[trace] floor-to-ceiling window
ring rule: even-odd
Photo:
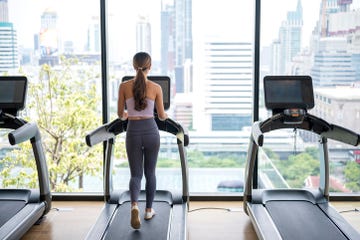
[[[0,75],[26,75],[29,82],[25,110],[19,113],[21,117],[31,122],[36,122],[40,128],[50,174],[51,191],[58,192],[102,191],[102,185],[93,185],[94,181],[102,181],[102,160],[101,147],[91,151],[85,144],[85,137],[86,133],[101,124],[101,76],[100,59],[100,4],[98,0],[75,1],[25,0],[0,0]],[[1,152],[0,181],[1,187],[33,187],[37,185],[36,171],[31,171],[35,166],[32,156],[28,156],[29,144],[22,144],[16,147],[10,147],[7,138],[8,131],[1,130],[0,135],[1,141],[0,146]]]
[[[123,1],[109,0],[107,5],[109,66],[110,119],[116,118],[116,106],[118,87],[123,76],[135,74],[132,64],[132,56],[140,50],[151,54],[153,63],[150,75],[165,75],[171,77],[171,107],[168,111],[168,115],[189,130],[190,143],[187,149],[189,168],[190,192],[204,194],[214,193],[223,194],[242,191],[243,171],[252,116],[254,9],[254,1],[238,1],[234,0],[216,1],[181,0],[151,1]],[[162,133],[160,154],[157,171],[158,189],[171,189],[181,187],[181,177],[179,155],[177,151],[176,138],[170,134]],[[114,182],[117,187],[127,188],[129,173],[126,159],[123,154],[115,159],[115,169]],[[117,142],[118,149],[124,151],[123,138]]]
[[[190,193],[195,194],[230,194],[242,191],[243,173],[253,115],[254,37],[255,1],[209,1],[189,0],[125,1],[107,0],[106,4],[107,94],[109,120],[115,119],[118,87],[123,76],[133,75],[132,58],[137,51],[148,51],[153,58],[152,75],[168,75],[171,79],[171,107],[167,114],[188,129],[190,138],[187,154],[190,168]],[[26,75],[30,82],[26,108],[20,115],[30,121],[36,121],[41,129],[50,172],[52,192],[102,192],[102,145],[90,150],[85,144],[85,134],[102,124],[102,83],[100,23],[100,0],[76,1],[0,0],[0,75]],[[360,114],[359,104],[360,38],[360,4],[358,0],[348,1],[326,0],[275,0],[261,2],[260,47],[260,102],[259,117],[261,121],[271,114],[264,108],[262,78],[266,75],[311,75],[313,80],[315,100],[315,106],[311,113],[333,123],[359,132],[358,121]],[[300,131],[276,131],[268,136],[259,167],[263,176],[278,187],[302,187],[316,184],[318,177],[317,144],[314,137]],[[356,147],[344,145],[330,141],[329,146],[330,153],[331,187],[333,192],[358,194],[359,190],[360,152]],[[0,158],[0,182],[3,187],[9,187],[36,184],[35,175],[25,153],[19,162],[14,162],[14,156],[21,156],[7,142],[6,131],[1,131]],[[171,134],[162,133],[162,146],[158,164],[158,188],[176,188],[182,184],[176,142]],[[116,188],[127,188],[129,173],[122,136],[116,141],[114,183]]]
[[[272,1],[261,1],[261,34],[260,81],[267,75],[311,75],[313,82],[315,107],[308,112],[333,124],[339,125],[356,132],[360,132],[359,124],[360,110],[359,58],[360,50],[360,1],[314,0],[276,0]],[[259,156],[259,176],[266,187],[297,187],[318,187],[320,171],[318,139],[316,135],[298,130],[290,129],[288,130],[277,130],[266,136],[264,146]],[[330,191],[343,194],[358,194],[360,190],[359,171],[360,173],[359,150],[360,148],[329,139],[328,143],[330,162]],[[266,110],[264,106],[263,89],[260,88],[260,108],[259,117],[263,120],[270,116],[271,112]]]

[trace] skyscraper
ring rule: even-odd
[[[175,20],[176,42],[175,40],[176,57],[175,62],[176,66],[182,66],[186,59],[192,59],[192,9],[191,0],[178,0],[174,1],[176,10],[175,15]]]
[[[315,86],[348,86],[353,84],[359,79],[358,74],[360,70],[357,66],[359,62],[359,48],[355,47],[358,42],[356,39],[359,34],[360,24],[356,19],[360,19],[360,11],[350,11],[349,5],[353,1],[349,0],[345,1],[327,0],[323,0],[320,10],[319,18],[321,23],[321,27],[316,34],[318,35],[317,41],[315,45],[313,65],[311,69],[311,73],[313,80]]]
[[[0,0],[0,72],[7,72],[15,69],[19,67],[18,52],[17,37],[17,33],[13,23],[9,22],[8,11],[8,0]]]
[[[170,4],[166,3],[162,4],[161,17],[161,40],[162,38],[161,47],[162,65],[161,72],[164,74],[175,75],[176,91],[178,93],[183,93],[192,88],[193,87],[185,87],[192,83],[192,75],[187,73],[192,72],[193,49],[192,30],[192,0],[176,0]]]
[[[204,45],[203,59],[199,59],[204,65],[202,68],[204,72],[204,79],[201,84],[194,92],[198,96],[199,101],[193,103],[195,111],[203,112],[205,114],[196,114],[197,118],[201,117],[203,119],[194,119],[196,123],[195,128],[201,131],[240,131],[243,127],[251,125],[252,107],[252,69],[253,65],[252,52],[252,45],[250,42],[224,41],[209,41]],[[204,96],[199,95],[204,94]]]
[[[58,54],[59,48],[59,40],[57,26],[57,13],[55,10],[48,8],[43,13],[41,16],[41,27],[39,36],[40,58],[39,63],[40,65],[45,63],[50,65],[54,65],[58,64],[59,60]]]
[[[87,43],[85,50],[92,53],[100,53],[101,42],[100,41],[100,28],[99,17],[97,16],[93,16],[89,25],[87,35],[87,40],[86,45]]]
[[[193,57],[192,28],[192,0],[174,0],[176,10],[175,15],[175,74],[176,88],[176,92],[186,92],[185,85],[192,82],[192,76],[184,73],[192,70],[185,69],[186,66],[192,67],[191,65]],[[184,76],[188,76],[187,80]],[[190,63],[185,65],[185,62]]]
[[[356,81],[356,77],[355,70],[352,65],[351,53],[347,52],[347,43],[346,38],[342,37],[327,37],[321,39],[319,43],[319,48],[314,57],[314,64],[311,70],[311,75],[313,80],[314,86],[348,86]]]
[[[174,71],[175,65],[175,10],[174,5],[166,4],[161,6],[161,74],[166,75]]]
[[[8,0],[0,0],[0,22],[9,22],[8,11]]]
[[[136,26],[136,48],[137,52],[142,51],[151,54],[151,25],[147,16],[139,16],[138,19]]]
[[[278,38],[273,44],[273,50],[272,54],[278,55],[273,58],[273,62],[271,62],[272,70],[277,72],[272,72],[272,74],[285,74],[289,73],[291,67],[290,66],[292,59],[300,52],[301,48],[301,43],[303,20],[303,11],[302,7],[301,0],[298,0],[297,7],[295,11],[290,11],[287,13],[287,17],[286,21],[283,21],[279,29]]]

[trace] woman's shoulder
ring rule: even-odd
[[[132,79],[128,80],[121,82],[121,85],[124,86],[133,84],[134,80],[135,79]]]
[[[160,88],[161,90],[161,86],[157,83],[153,81],[149,80],[146,82],[148,82],[148,86],[152,87],[150,88],[159,89]]]
[[[133,87],[132,86],[134,81],[135,80],[131,79],[120,83],[120,88],[123,88],[125,91],[125,89],[129,89]]]

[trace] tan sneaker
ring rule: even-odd
[[[152,219],[155,214],[155,212],[152,208],[151,211],[145,211],[145,215],[144,218],[145,220],[149,220]]]
[[[139,214],[139,209],[137,205],[131,207],[131,226],[135,229],[140,229],[141,224]]]

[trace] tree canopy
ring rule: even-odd
[[[26,110],[29,122],[36,122],[40,129],[42,136],[42,140],[47,160],[49,170],[51,190],[56,192],[79,191],[83,188],[83,179],[84,175],[93,175],[101,173],[102,163],[101,144],[90,149],[85,143],[85,137],[88,132],[101,125],[100,98],[97,93],[96,84],[99,77],[91,66],[80,66],[76,59],[68,59],[62,58],[62,65],[54,68],[48,65],[42,65],[37,78],[30,78]],[[3,180],[3,185],[10,185],[17,181],[17,185],[23,185],[31,179],[30,183],[35,184],[37,175],[34,173],[29,173],[23,169],[35,169],[33,162],[28,160],[30,158],[29,151],[22,151],[16,150],[16,163],[9,155],[5,158],[10,163],[2,170]],[[14,168],[21,164],[21,178],[15,177],[11,172]],[[22,149],[30,149],[30,146],[23,144]]]

